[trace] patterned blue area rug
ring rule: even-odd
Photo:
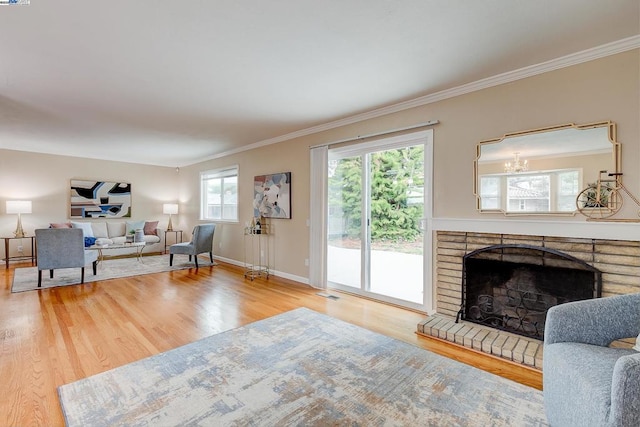
[[[273,426],[277,425],[424,426],[547,426],[543,410],[542,392],[393,339],[306,309],[302,308],[228,331],[58,388],[64,416],[69,426],[158,425],[238,425]]]

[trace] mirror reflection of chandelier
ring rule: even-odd
[[[514,156],[514,162],[506,162],[504,170],[506,173],[518,173],[523,172],[528,170],[528,160],[520,160],[520,153],[515,151]]]

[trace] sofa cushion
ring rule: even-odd
[[[117,237],[124,236],[126,232],[126,227],[124,222],[107,222],[108,236],[111,240],[115,237]]]
[[[157,236],[157,229],[158,221],[146,221],[144,225],[144,234],[146,235],[150,235]]]
[[[72,224],[69,222],[65,223],[50,223],[50,228],[72,228]]]
[[[94,237],[93,231],[91,223],[85,222],[72,222],[72,228],[76,228],[84,230],[83,231],[83,236],[86,237]]]
[[[139,229],[141,230],[144,229],[145,223],[145,221],[126,221],[126,234],[130,234],[132,230],[134,232]]]
[[[106,222],[93,222],[92,224],[91,222],[94,237],[99,238],[108,238],[108,235],[107,226]]]
[[[144,238],[144,242],[148,244],[151,244],[160,242],[160,237],[155,235],[147,235],[145,234]]]

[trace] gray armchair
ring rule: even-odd
[[[191,257],[194,256],[196,269],[198,266],[197,254],[208,252],[212,263],[213,263],[213,256],[212,252],[213,244],[213,240],[216,224],[202,224],[194,227],[192,235],[192,239],[190,242],[174,244],[170,246],[170,266],[172,266],[174,254],[184,254],[189,255],[189,261],[191,261]]]
[[[607,347],[612,341],[623,338],[637,337],[640,332],[640,293],[568,303],[553,307],[548,311],[545,332],[543,363],[543,390],[545,411],[551,426],[640,426],[640,353],[631,349]]]
[[[89,250],[85,250],[84,243],[83,230],[71,228],[66,229],[62,228],[58,229],[35,229],[37,251],[38,287],[41,287],[42,281],[42,270],[50,270],[50,278],[53,278],[53,270],[64,268],[81,268],[81,283],[84,283],[84,267],[91,263],[93,267],[93,274],[96,274],[97,261],[98,255],[97,251]]]

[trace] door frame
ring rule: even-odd
[[[381,151],[422,144],[424,145],[424,209],[422,222],[423,236],[423,302],[420,304],[366,291],[362,289],[338,284],[333,282],[327,282],[328,287],[416,310],[423,312],[433,312],[433,306],[433,233],[432,229],[433,213],[433,128],[421,131],[407,133],[396,136],[380,138],[370,141],[329,149],[328,159],[362,155],[368,157],[371,153]],[[370,227],[363,227],[361,234],[362,245],[361,252],[361,279],[368,283],[370,270],[369,262],[371,258],[366,256],[365,252],[370,251],[369,242]],[[362,203],[362,212],[369,218],[369,190],[365,185]],[[368,177],[368,168],[363,168],[363,180]],[[326,263],[324,267],[326,276],[327,267]],[[327,205],[324,210],[328,212]]]

